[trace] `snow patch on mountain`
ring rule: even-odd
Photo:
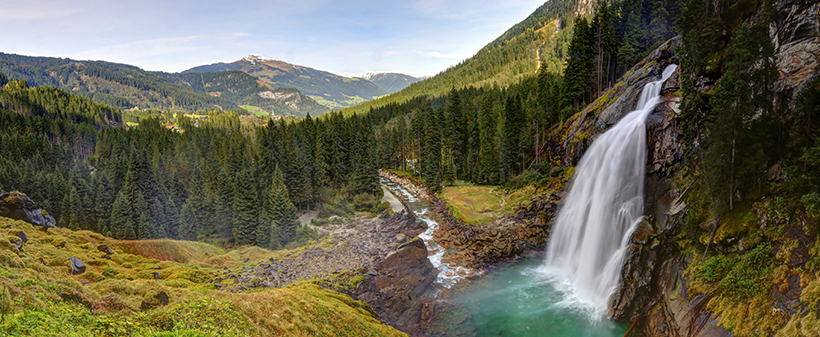
[[[251,53],[240,60],[245,61],[255,65],[258,62],[275,61],[279,61],[276,59],[265,57],[259,54],[253,53]]]

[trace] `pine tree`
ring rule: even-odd
[[[265,248],[269,248],[271,245],[271,221],[266,212],[261,212],[258,218],[258,222],[256,226],[255,239],[255,245]]]
[[[743,25],[738,30],[727,49],[728,54],[727,71],[720,80],[710,103],[715,114],[714,122],[708,125],[708,134],[704,156],[705,174],[714,214],[720,216],[733,209],[737,195],[744,195],[759,184],[759,172],[762,167],[767,167],[765,161],[765,150],[762,146],[767,142],[760,137],[768,133],[759,131],[766,127],[767,118],[772,111],[771,88],[777,75],[773,62],[774,48],[767,36],[766,28],[762,25],[750,26]]]
[[[98,170],[94,175],[94,212],[95,218],[99,221],[106,219],[110,216],[114,200],[116,196],[116,193],[107,173],[103,170]],[[104,230],[98,226],[98,230],[103,234]]]
[[[282,244],[288,243],[295,239],[296,231],[298,224],[298,217],[296,214],[296,208],[289,199],[288,192],[284,182],[283,175],[277,166],[274,170],[273,181],[270,190],[270,195],[268,209],[268,215],[272,223],[271,233],[277,233],[280,235]]]
[[[481,171],[479,181],[483,183],[492,184],[496,184],[500,182],[499,167],[498,161],[499,157],[497,132],[498,128],[496,114],[493,97],[488,93],[483,97],[481,106],[479,112],[479,126],[480,132],[479,139],[480,149],[479,147],[480,169]]]
[[[235,187],[233,207],[234,211],[233,226],[233,236],[237,245],[256,244],[256,227],[259,221],[258,217],[259,213],[256,201],[255,185],[252,176],[248,170],[245,170],[240,173]]]
[[[114,238],[122,240],[133,240],[137,239],[136,233],[133,220],[133,214],[130,206],[126,198],[122,192],[118,193],[112,208],[109,230]]]
[[[440,111],[432,110],[428,110],[424,113],[426,116],[424,132],[425,140],[424,149],[421,154],[424,155],[423,175],[425,183],[434,191],[438,191],[442,180],[441,173],[441,145],[440,130],[439,126],[442,119]]]
[[[453,87],[447,97],[445,104],[443,127],[442,134],[445,139],[445,145],[451,149],[453,165],[455,165],[454,169],[460,174],[463,170],[462,166],[465,159],[467,133],[463,109],[460,95],[458,91]]]
[[[183,240],[196,241],[199,231],[198,224],[194,210],[191,203],[187,202],[183,204],[182,209],[180,216],[179,238]]]
[[[215,203],[215,228],[220,235],[224,237],[229,237],[232,235],[233,217],[234,217],[232,204],[234,199],[234,184],[232,180],[225,169],[220,169],[217,180],[217,193]]]
[[[503,159],[500,166],[501,170],[500,175],[501,180],[505,181],[515,175],[519,167],[523,166],[522,162],[523,158],[521,152],[521,131],[524,127],[524,120],[522,115],[520,97],[516,94],[514,95],[508,95],[504,110],[503,129],[501,150],[501,154]]]

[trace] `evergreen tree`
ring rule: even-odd
[[[729,58],[727,64],[727,71],[721,79],[710,102],[716,115],[713,123],[709,124],[704,161],[708,188],[715,214],[722,215],[731,210],[738,195],[746,195],[760,183],[758,172],[767,167],[765,161],[765,137],[768,133],[763,131],[767,124],[769,115],[772,111],[771,88],[777,75],[773,62],[774,48],[767,36],[766,28],[762,25],[750,26],[742,25],[738,30],[728,48]]]
[[[479,181],[483,183],[492,184],[496,184],[500,182],[499,167],[498,161],[499,157],[497,129],[498,131],[496,112],[493,97],[489,94],[485,94],[479,112],[479,127],[480,131],[479,142],[480,146],[479,151],[480,165],[481,171]]]
[[[424,133],[425,139],[425,145],[422,153],[424,156],[424,181],[432,190],[437,191],[440,189],[441,179],[441,142],[439,125],[442,119],[439,111],[433,110],[428,110],[424,112],[426,116]]]
[[[224,237],[228,237],[232,235],[233,216],[234,218],[232,202],[233,204],[235,188],[232,180],[225,169],[220,169],[217,180],[217,193],[215,203],[215,211],[216,221],[215,225],[217,232]]]
[[[271,233],[272,238],[275,232],[280,235],[282,244],[288,243],[295,239],[296,230],[299,225],[296,213],[296,208],[292,203],[289,198],[287,189],[285,185],[282,173],[277,166],[274,170],[273,181],[270,190],[270,195],[268,209],[268,215],[272,224]]]
[[[523,166],[523,158],[521,152],[521,131],[524,126],[524,122],[521,109],[520,97],[517,95],[508,95],[504,110],[502,147],[501,154],[503,159],[500,166],[501,170],[501,178],[503,182],[515,175],[519,167]]]
[[[199,232],[198,223],[194,209],[189,202],[183,203],[183,205],[180,217],[179,238],[183,240],[195,241],[197,238]]]
[[[255,239],[255,245],[265,248],[271,248],[271,228],[272,226],[271,221],[266,212],[260,212],[256,226]]]
[[[233,207],[234,208],[233,229],[233,236],[237,245],[255,244],[259,212],[257,207],[254,181],[250,173],[246,170],[240,173],[235,187]]]
[[[127,199],[124,194],[119,192],[112,207],[112,211],[110,221],[109,230],[114,238],[122,240],[133,240],[137,239],[133,218],[133,214]]]

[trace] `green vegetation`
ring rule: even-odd
[[[296,89],[288,88],[274,88],[260,82],[254,77],[239,71],[187,74],[172,74],[160,72],[150,72],[131,66],[100,61],[76,61],[68,59],[41,57],[31,57],[0,53],[0,72],[10,77],[23,80],[33,86],[54,86],[88,97],[95,101],[122,108],[159,109],[170,109],[175,111],[220,110],[238,109],[238,104],[258,106],[281,115],[304,116],[309,113],[317,116],[326,113],[328,109],[311,100]]]
[[[815,200],[820,190],[820,176],[815,155],[820,109],[818,78],[810,78],[803,92],[795,95],[794,108],[787,111],[788,102],[773,105],[775,94],[774,84],[778,76],[774,62],[774,50],[767,28],[775,17],[774,7],[771,1],[724,1],[715,9],[708,0],[688,0],[678,24],[683,35],[682,72],[684,105],[681,113],[687,148],[687,165],[678,179],[691,182],[692,188],[687,197],[690,206],[679,242],[683,249],[696,257],[687,272],[691,277],[690,294],[706,294],[710,299],[707,306],[720,320],[720,324],[737,336],[768,335],[786,336],[815,335],[820,322],[816,306],[818,295],[817,283],[819,222]],[[798,309],[773,303],[786,296],[799,297]]]
[[[456,217],[469,224],[484,223],[488,222],[503,214],[509,214],[521,203],[527,202],[532,196],[536,194],[536,188],[531,185],[512,191],[508,195],[503,187],[493,186],[456,185],[443,188],[441,193],[441,197],[453,211]]]
[[[29,240],[21,251],[12,245],[0,247],[0,310],[5,317],[0,323],[2,335],[53,335],[74,336],[107,335],[159,336],[287,335],[292,336],[404,336],[401,332],[380,323],[366,304],[307,282],[295,284],[285,288],[263,290],[250,293],[232,293],[215,290],[213,283],[205,283],[219,273],[221,267],[240,268],[246,256],[255,261],[284,257],[284,253],[249,247],[230,252],[202,243],[169,240],[117,241],[92,232],[55,229],[44,232],[25,222],[0,218],[0,241],[20,232],[26,233]],[[86,271],[79,275],[71,275],[67,257],[78,257],[86,264]],[[105,260],[95,246],[108,244],[117,252]],[[163,306],[157,298],[159,290],[168,295],[169,302]],[[343,277],[336,282],[355,283],[356,279]],[[54,242],[64,243],[64,248],[55,247]],[[155,279],[153,272],[159,273],[159,279]]]
[[[279,60],[258,60],[251,62],[243,59],[232,63],[219,63],[196,67],[185,71],[179,76],[197,76],[211,72],[221,73],[227,71],[240,71],[248,74],[271,88],[278,90],[288,88],[293,88],[306,95],[325,107],[333,109],[352,106],[385,94],[385,91],[372,83],[360,79],[344,77],[307,67],[293,65]],[[311,112],[314,116],[319,114]]]
[[[538,72],[528,72],[506,87],[488,86],[477,88],[463,83],[451,84],[446,93],[425,89],[430,97],[416,96],[403,103],[362,104],[361,109],[370,107],[368,114],[376,124],[380,167],[407,170],[408,161],[413,163],[410,169],[435,191],[456,180],[488,185],[523,186],[522,182],[532,183],[550,174],[561,162],[549,153],[550,144],[563,124],[576,112],[614,83],[617,78],[637,60],[671,36],[670,24],[653,19],[652,6],[664,6],[670,9],[664,19],[678,15],[678,7],[673,3],[626,0],[600,4],[588,19],[580,15],[574,21],[564,75],[547,65],[540,67]],[[502,46],[494,42],[477,55],[451,71],[467,71],[472,63],[481,61],[487,51]],[[412,93],[414,86],[448,78],[449,71],[410,87],[398,94]],[[551,10],[560,3],[547,2],[535,15],[561,14]],[[644,32],[663,25],[662,34]],[[529,35],[530,31],[517,26],[512,30]],[[518,48],[506,46],[505,53]],[[567,6],[575,6],[575,2],[566,2]],[[527,24],[539,22],[528,19]],[[514,35],[504,35],[514,40]],[[562,22],[569,22],[562,16]]]
[[[575,0],[563,1],[547,1],[524,20],[511,28],[498,38],[484,47],[472,57],[426,80],[413,84],[401,91],[342,111],[346,114],[362,113],[396,104],[408,103],[419,97],[437,98],[446,95],[454,88],[460,90],[473,86],[486,89],[511,87],[533,76],[538,72],[548,73],[555,77],[561,77],[566,67],[574,91],[566,91],[571,95],[564,98],[575,102],[573,108],[576,112],[583,102],[589,102],[650,51],[673,36],[674,20],[680,12],[679,2],[675,0],[621,0],[586,3]],[[600,2],[599,8],[593,7]]]
[[[241,108],[246,110],[250,112],[252,114],[259,116],[270,115],[270,112],[267,111],[259,107],[247,105],[240,105]]]
[[[139,116],[139,124],[129,129],[110,127],[122,121],[118,110],[54,88],[29,88],[24,81],[2,79],[3,87],[0,91],[1,149],[0,189],[27,191],[66,228],[91,230],[120,239],[199,238],[237,245],[258,244],[267,248],[303,244],[314,236],[310,231],[298,229],[294,220],[296,209],[313,209],[325,195],[342,193],[350,197],[363,194],[381,197],[370,118],[343,118],[339,115],[318,122],[309,117],[295,123],[269,121],[264,127],[242,123],[237,112],[211,113],[206,118],[195,121],[180,113],[175,116],[147,113]],[[272,200],[286,206],[284,214],[267,207]],[[277,176],[280,182],[276,189],[269,189]],[[163,124],[176,125],[172,130]]]

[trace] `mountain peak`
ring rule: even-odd
[[[278,60],[271,58],[269,58],[265,57],[259,54],[253,53],[250,54],[242,58],[241,60],[255,65],[257,62],[276,61]]]

